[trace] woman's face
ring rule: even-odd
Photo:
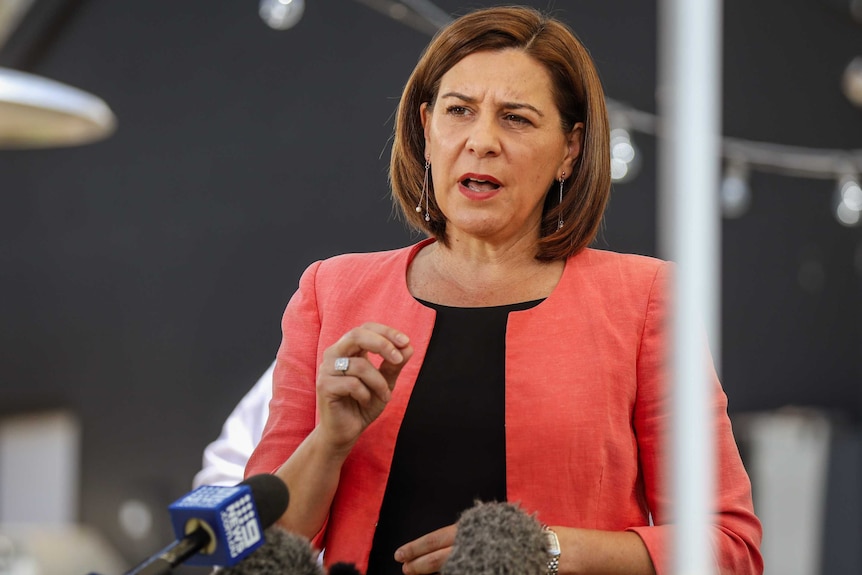
[[[568,135],[561,129],[561,117],[553,99],[551,78],[544,66],[520,50],[506,49],[501,51],[472,53],[456,64],[442,78],[434,106],[422,105],[421,113],[425,137],[426,157],[430,160],[436,201],[447,220],[447,234],[452,243],[472,238],[495,243],[538,239],[544,198],[549,188],[564,172],[567,179],[581,148],[583,124],[579,123]]]

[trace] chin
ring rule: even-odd
[[[498,222],[486,219],[481,220],[461,221],[455,221],[449,220],[447,227],[451,230],[467,236],[479,238],[487,237],[495,235],[505,230],[505,226]]]

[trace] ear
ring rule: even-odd
[[[567,150],[559,171],[556,177],[559,179],[564,171],[568,178],[574,173],[574,166],[582,151],[584,132],[584,122],[577,122],[567,136]]]
[[[430,118],[432,111],[428,102],[423,102],[420,107],[420,115],[423,128],[425,143],[425,152],[426,158],[428,157],[430,145]]]

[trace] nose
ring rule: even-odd
[[[499,128],[491,114],[483,114],[476,118],[472,125],[465,144],[468,151],[480,157],[491,156],[495,156],[499,154],[501,150],[501,144],[498,131]]]

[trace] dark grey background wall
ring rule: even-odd
[[[304,20],[287,32],[269,30],[258,17],[256,2],[41,0],[0,55],[0,64],[30,71],[86,89],[107,100],[119,118],[119,131],[108,140],[81,148],[0,153],[0,414],[56,407],[73,408],[83,419],[82,521],[101,528],[132,559],[150,552],[169,537],[166,518],[146,541],[132,542],[117,529],[117,506],[131,497],[150,502],[157,511],[188,489],[204,445],[217,435],[224,417],[273,358],[279,342],[279,318],[304,266],[334,253],[397,247],[416,240],[393,215],[388,198],[386,172],[393,112],[402,86],[428,37],[360,4],[343,0],[308,0]],[[831,215],[833,182],[753,174],[753,204],[746,216],[723,223],[723,378],[733,412],[769,409],[791,404],[831,408],[858,422],[862,411],[862,230],[841,227]],[[852,107],[840,92],[840,76],[849,59],[862,53],[862,30],[838,0],[727,0],[725,8],[724,133],[736,137],[798,145],[843,148],[862,148],[862,110]],[[610,97],[655,112],[656,4],[642,0],[550,2],[591,49]],[[636,180],[616,186],[598,247],[655,255],[655,140],[635,134],[645,161]],[[441,0],[436,3],[451,14],[494,2]]]

